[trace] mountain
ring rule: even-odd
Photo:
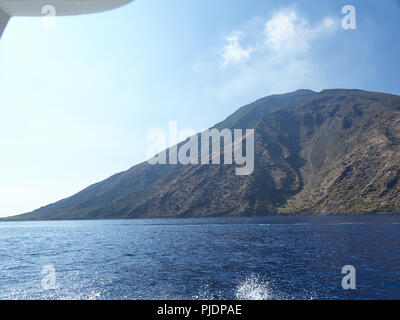
[[[252,175],[240,176],[235,174],[235,165],[169,165],[142,163],[91,186],[71,197],[11,219],[21,220],[90,219],[126,218],[233,216],[253,216],[287,214],[307,214],[311,215],[340,214],[385,213],[399,212],[400,202],[400,96],[357,90],[334,89],[317,92],[302,90],[286,94],[265,97],[241,108],[222,122],[214,126],[218,129],[255,128],[255,165]]]

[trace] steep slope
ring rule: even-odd
[[[304,185],[301,191],[283,207],[282,211],[297,212],[343,213],[378,212],[396,212],[399,208],[399,188],[400,124],[400,98],[396,96],[358,91],[326,90],[321,93],[321,99],[309,101],[295,111],[297,115],[297,121],[301,121],[301,157],[304,161],[301,171],[301,175],[304,179]]]
[[[266,97],[243,107],[215,127],[219,129],[228,128],[255,128],[255,168],[253,174],[246,176],[236,176],[234,165],[151,165],[145,162],[94,185],[69,198],[12,219],[89,219],[112,218],[167,217],[260,215],[283,214],[348,214],[374,212],[394,212],[399,209],[400,167],[398,161],[400,154],[400,97],[386,94],[367,92],[359,90],[339,90],[325,90],[319,93],[307,90],[301,90],[291,93]]]

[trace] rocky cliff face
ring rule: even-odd
[[[219,129],[228,128],[255,129],[255,164],[253,173],[248,176],[235,175],[235,165],[151,165],[145,162],[94,185],[69,198],[20,216],[14,219],[85,219],[158,217],[241,216],[288,214],[348,214],[397,212],[400,205],[400,96],[354,90],[323,90],[320,94],[306,89],[286,94],[269,96],[243,107],[215,127]]]

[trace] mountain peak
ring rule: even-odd
[[[400,155],[400,96],[358,90],[338,89],[327,89],[317,93],[311,90],[302,89],[286,94],[272,95],[258,100],[239,109],[225,120],[214,127],[218,129],[229,128],[255,129],[255,161],[254,172],[247,176],[236,176],[232,165],[151,165],[145,162],[94,185],[69,198],[12,219],[30,220],[124,218],[224,216],[244,216],[286,214],[349,214],[383,212],[398,212],[400,204],[400,166],[398,162]]]

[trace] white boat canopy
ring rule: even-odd
[[[15,16],[44,16],[43,11],[42,13],[44,7],[49,5],[54,7],[56,16],[62,16],[86,14],[107,11],[124,5],[134,0],[46,0],[0,0],[0,36],[5,28],[10,17]]]

